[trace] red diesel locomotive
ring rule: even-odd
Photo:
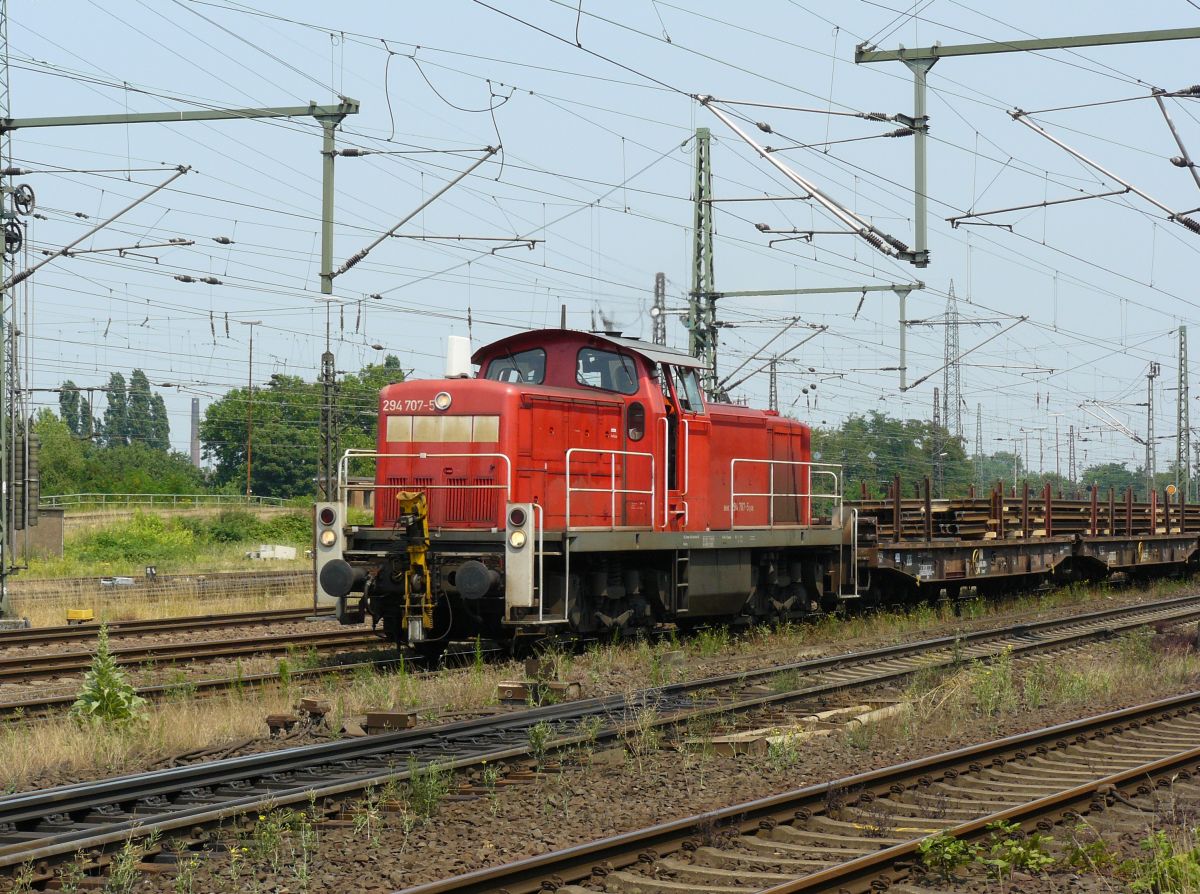
[[[811,462],[809,427],[769,411],[707,402],[699,389],[697,359],[678,351],[629,338],[558,329],[527,332],[502,339],[475,352],[478,375],[451,369],[447,378],[392,384],[381,392],[377,450],[347,452],[339,469],[339,501],[317,505],[317,595],[335,603],[347,624],[370,615],[396,643],[435,653],[453,641],[483,637],[505,643],[556,635],[588,636],[669,622],[681,625],[797,617],[832,607],[855,590],[854,522],[842,508],[840,467]],[[373,462],[374,520],[370,526],[345,526],[347,496],[357,465]]]

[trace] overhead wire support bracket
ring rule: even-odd
[[[121,258],[129,255],[137,257],[148,257],[156,261],[160,260],[156,256],[150,255],[132,255],[135,251],[160,248],[186,247],[195,245],[195,240],[179,238],[164,242],[150,243],[137,243],[133,245],[117,246],[71,250],[64,253],[64,257],[74,257],[89,254],[116,252]],[[49,255],[54,253],[50,250],[43,250],[42,255]]]
[[[330,280],[343,274],[367,257],[370,252],[388,238],[396,236],[399,229],[482,165],[498,151],[498,147],[488,146],[484,155],[446,184],[398,222],[358,252],[348,258],[339,268],[330,273]],[[529,240],[519,240],[524,243]]]
[[[342,96],[338,105],[323,106],[311,101],[307,106],[241,108],[237,109],[201,109],[164,112],[43,117],[31,118],[0,118],[0,133],[21,129],[44,127],[144,123],[162,123],[267,118],[316,117],[337,116],[339,120],[347,115],[359,113],[359,101]]]
[[[906,244],[876,227],[868,221],[829,197],[810,181],[776,158],[741,128],[724,112],[714,104],[715,100],[710,96],[699,96],[695,98],[745,142],[762,158],[774,167],[794,184],[804,190],[831,215],[847,227],[848,231],[858,236],[885,255],[910,262],[917,266],[925,266],[928,262],[928,256],[910,250]]]
[[[855,63],[870,63],[890,61],[933,60],[950,57],[1036,51],[1051,49],[1065,49],[1200,38],[1200,27],[1147,31],[1097,34],[1038,39],[1027,39],[943,46],[939,44],[921,48],[900,48],[896,50],[879,50],[868,44],[860,44],[855,49]]]
[[[1098,198],[1103,198],[1127,194],[1132,190],[1128,187],[1121,189],[1095,194],[1091,194],[1026,204],[980,212],[975,212],[944,218],[947,222],[951,223],[952,228],[958,228],[961,224],[997,226],[1011,228],[1012,224],[982,223],[974,224],[971,219],[1014,211],[1034,209]]]
[[[915,381],[910,385],[901,385],[901,391],[906,391],[916,387],[947,367],[981,348],[985,345],[1011,330],[1021,323],[1026,321],[1028,317],[1023,315],[1018,318],[1010,325],[988,337],[978,344],[960,353],[955,357]]]
[[[160,191],[191,170],[190,166],[180,165],[172,176],[118,211],[100,223],[91,228],[69,244],[53,252],[33,266],[15,273],[0,285],[0,293],[5,292],[13,286],[27,279],[47,264],[59,257],[65,256],[75,247]]]
[[[840,111],[748,100],[737,100],[714,97],[709,96],[707,100],[728,105],[732,105],[772,109],[835,116],[850,117],[879,122],[898,122],[908,120],[906,115],[877,112]]]
[[[914,252],[924,260],[917,266],[927,266],[927,143],[929,127],[926,109],[928,72],[940,58],[1008,53],[1193,39],[1200,38],[1200,27],[1148,31],[1068,36],[1044,39],[1027,39],[944,46],[940,44],[918,48],[901,47],[896,50],[879,50],[865,42],[855,48],[855,63],[902,62],[913,72],[914,96],[913,128],[914,132]]]
[[[1195,233],[1200,234],[1200,223],[1182,212],[1178,212],[1109,170],[1051,134],[1039,125],[1030,120],[1027,114],[1019,109],[1014,109],[1009,112],[1011,117],[1047,139],[1080,161],[1107,177],[1166,213],[1168,219],[1178,223]]]
[[[1106,407],[1096,401],[1086,401],[1079,404],[1078,407],[1101,422],[1105,426],[1124,434],[1136,443],[1147,446],[1147,439],[1142,437],[1123,423]]]
[[[1165,91],[1155,90],[1153,96],[1180,151],[1181,156],[1170,161],[1178,166],[1187,168],[1191,174],[1198,188],[1200,188],[1200,173],[1193,162],[1171,117],[1163,100],[1164,95],[1169,95]],[[1188,95],[1193,95],[1189,91]]]
[[[723,381],[720,386],[723,392],[727,392],[737,387],[758,373],[769,367],[773,361],[778,361],[826,331],[830,328],[826,325],[808,324],[814,329],[812,333],[792,346],[767,361],[757,368],[736,381],[726,385]]]

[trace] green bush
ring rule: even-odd
[[[138,563],[169,558],[185,558],[194,554],[197,539],[189,528],[166,522],[162,517],[138,511],[128,522],[86,534],[72,542],[70,550],[83,560],[115,563],[124,562]]]
[[[265,542],[276,542],[296,544],[308,544],[312,537],[313,523],[311,510],[299,512],[292,512],[273,516],[261,522],[261,539]]]
[[[263,524],[252,514],[244,510],[223,510],[216,516],[206,521],[205,530],[206,538],[217,543],[240,543],[261,539]]]

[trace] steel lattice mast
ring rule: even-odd
[[[689,353],[703,361],[702,386],[708,396],[718,397],[716,308],[717,297],[714,272],[714,230],[713,221],[711,151],[711,131],[707,128],[697,128],[695,138],[694,229],[693,239],[692,280],[687,321],[689,332]]]
[[[959,325],[959,318],[953,283],[949,287],[945,316],[943,385],[942,390],[942,419],[947,430],[961,444],[963,439],[960,348]]]
[[[1189,382],[1186,326],[1181,325],[1178,330],[1179,345],[1178,350],[1177,417],[1176,462],[1175,466],[1176,486],[1181,502],[1186,502],[1190,492],[1191,474],[1191,450],[1189,412]]]

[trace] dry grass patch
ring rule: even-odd
[[[10,598],[15,616],[27,618],[34,627],[64,625],[68,609],[91,609],[97,621],[174,618],[184,616],[265,611],[312,606],[312,584],[305,580],[268,584],[250,579],[202,582],[173,582],[156,589],[136,588],[101,588],[98,581],[62,582],[54,592],[23,595],[19,591],[11,593]]]
[[[266,736],[265,716],[290,711],[302,695],[328,699],[333,709],[328,719],[329,734],[337,737],[344,722],[369,710],[416,709],[427,723],[438,719],[446,713],[475,710],[495,703],[497,683],[515,673],[511,665],[488,665],[415,676],[405,668],[381,671],[366,667],[347,677],[326,676],[314,681],[286,682],[279,687],[235,689],[212,697],[199,698],[182,682],[176,696],[149,708],[143,722],[121,730],[95,725],[80,726],[66,717],[0,726],[0,787],[11,792],[35,785],[141,771],[174,755],[206,749],[216,750]]]
[[[1120,636],[1115,643],[1099,644],[1065,662],[1046,657],[1015,661],[1007,651],[991,663],[974,662],[954,670],[932,669],[916,674],[905,695],[915,710],[904,722],[880,727],[875,734],[894,741],[949,735],[967,728],[993,729],[1005,719],[1046,708],[1077,712],[1098,705],[1133,703],[1178,692],[1200,681],[1200,654],[1189,651],[1160,651],[1156,646],[1154,632],[1141,627]]]

